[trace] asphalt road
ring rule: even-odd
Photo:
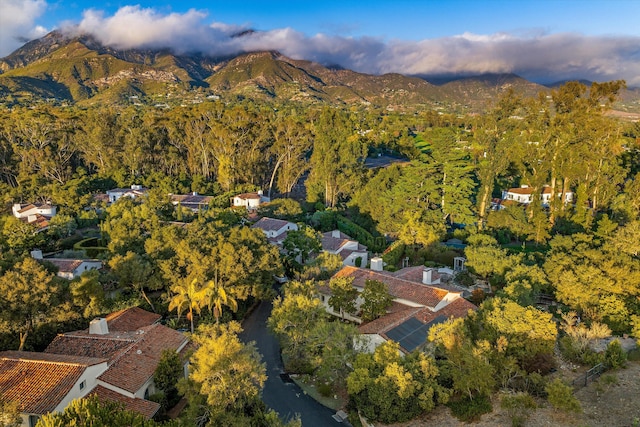
[[[267,328],[267,320],[271,312],[272,306],[271,301],[262,301],[243,323],[243,331],[240,337],[244,342],[255,341],[258,349],[267,367],[267,378],[263,391],[262,397],[267,406],[279,413],[281,419],[287,421],[299,414],[304,427],[319,427],[347,425],[339,423],[331,417],[336,413],[307,395],[293,382],[281,379],[280,374],[284,373],[279,344],[275,336],[270,333]]]

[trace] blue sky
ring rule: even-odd
[[[55,28],[74,33],[91,33],[104,43],[121,48],[149,47],[169,47],[178,52],[198,51],[210,54],[227,54],[266,49],[277,50],[290,57],[340,65],[357,71],[378,74],[389,72],[422,75],[456,73],[513,72],[534,80],[546,82],[568,78],[583,78],[602,81],[623,78],[631,85],[640,85],[640,0],[466,0],[324,1],[310,2],[294,1],[174,0],[164,1],[142,0],[0,0],[0,56],[7,55],[27,40],[38,37]],[[230,36],[244,29],[253,29],[258,32],[240,40]]]

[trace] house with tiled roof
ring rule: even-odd
[[[56,390],[55,396],[63,396],[58,402],[57,398],[43,406],[24,406],[23,411],[27,421],[48,412],[62,410],[72,399],[92,394],[101,399],[120,402],[126,409],[138,412],[149,418],[153,417],[161,406],[147,399],[156,392],[153,375],[159,362],[162,352],[167,349],[175,351],[183,357],[185,378],[187,374],[187,353],[191,348],[186,335],[158,323],[160,316],[136,307],[112,313],[104,318],[93,319],[88,329],[59,334],[49,345],[43,353],[30,353],[29,360],[32,365],[39,366],[53,361],[69,365],[74,362],[74,369],[66,368],[70,373],[68,378],[62,375],[64,369],[56,367],[61,373],[55,377],[46,377],[49,389]],[[36,376],[25,377],[19,388],[16,384],[18,377],[5,375],[5,366],[11,366],[0,359],[0,396],[8,398],[19,396],[26,402],[42,400]],[[72,392],[82,389],[82,393]]]
[[[174,194],[170,194],[170,199],[171,203],[175,206],[180,206],[189,209],[193,212],[198,212],[201,210],[207,209],[209,207],[209,203],[213,200],[213,196],[207,196],[199,195],[196,191],[191,194],[186,195]]]
[[[123,197],[129,197],[133,199],[143,197],[148,193],[148,189],[140,185],[135,184],[130,186],[130,188],[117,188],[105,191],[108,197],[108,203],[114,203],[118,200]]]
[[[31,203],[29,204],[14,204],[12,208],[13,215],[17,218],[23,221],[36,226],[39,232],[48,229],[50,219],[56,215],[57,207],[47,203]]]
[[[265,196],[261,190],[256,192],[246,193],[239,194],[233,197],[231,201],[233,207],[244,207],[248,210],[255,210],[262,204],[270,202],[270,198]]]
[[[17,402],[22,418],[22,425],[32,427],[42,415],[52,412],[60,412],[74,399],[86,396],[97,384],[97,377],[108,368],[106,359],[100,358],[85,357],[76,355],[65,355],[18,351],[5,351],[0,353],[0,397],[6,401]]]
[[[372,269],[345,266],[332,277],[337,278],[352,278],[354,288],[362,292],[368,279],[385,283],[393,301],[386,314],[370,322],[363,322],[357,313],[350,315],[335,312],[329,305],[332,290],[327,286],[320,286],[319,296],[327,311],[331,314],[344,317],[358,324],[359,331],[364,338],[368,351],[372,351],[379,345],[388,340],[397,341],[403,351],[408,353],[425,344],[429,328],[435,324],[443,322],[451,318],[465,317],[470,310],[475,310],[477,307],[463,298],[464,291],[446,282],[445,277],[454,271],[450,269],[434,269],[421,266],[405,268],[396,272],[390,272],[382,270],[382,260],[374,257],[371,261]],[[359,297],[355,304],[359,307],[364,301]]]
[[[358,265],[362,266],[366,266],[368,261],[368,254],[367,247],[338,230],[334,230],[322,234],[321,242],[323,251],[338,255],[342,258],[344,266],[354,266]]]
[[[103,264],[101,260],[93,259],[81,259],[59,258],[43,258],[42,251],[38,250],[31,251],[31,256],[35,259],[48,262],[54,265],[58,269],[57,276],[70,280],[81,276],[85,271],[94,270],[98,270],[102,268]]]
[[[281,246],[289,231],[298,231],[298,225],[292,222],[273,218],[263,217],[251,226],[253,228],[257,228],[262,230],[265,234],[269,242],[274,245]]]

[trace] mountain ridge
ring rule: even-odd
[[[307,60],[289,58],[276,51],[249,52],[227,57],[211,57],[200,54],[176,54],[167,49],[116,49],[102,44],[93,37],[86,35],[71,36],[58,31],[54,31],[41,38],[27,43],[9,55],[0,59],[0,102],[13,103],[51,99],[69,103],[90,104],[97,101],[124,104],[146,100],[151,104],[161,97],[179,102],[200,102],[203,97],[239,96],[309,103],[327,103],[335,105],[359,104],[398,109],[425,107],[461,112],[477,112],[483,110],[504,91],[512,90],[527,97],[551,88],[534,83],[514,74],[489,74],[478,76],[469,76],[435,84],[420,76],[411,76],[394,73],[379,75],[365,74],[335,66],[327,66]],[[626,97],[630,104],[636,103],[640,111],[640,89]]]

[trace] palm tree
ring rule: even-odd
[[[194,333],[194,327],[193,312],[195,311],[199,314],[202,307],[206,304],[208,297],[208,288],[198,286],[198,279],[196,278],[189,282],[185,281],[172,287],[172,291],[176,294],[172,298],[169,305],[169,310],[177,309],[178,318],[187,306],[189,311],[188,317],[190,318],[191,333]]]
[[[217,323],[219,323],[219,319],[222,315],[222,305],[227,305],[234,313],[238,307],[236,299],[226,291],[224,287],[217,279],[218,274],[216,270],[214,281],[213,279],[207,283],[206,290],[209,307],[213,309],[213,313]]]

